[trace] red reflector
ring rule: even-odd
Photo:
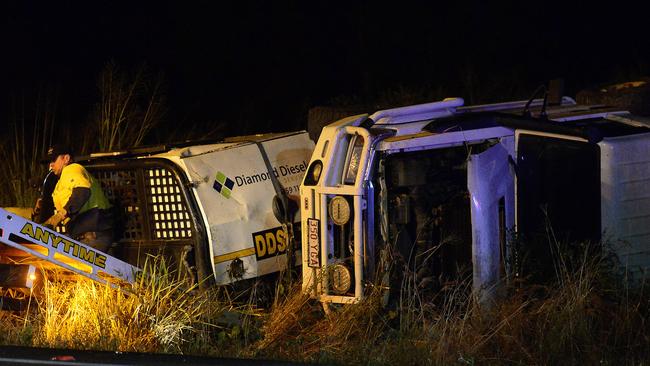
[[[76,361],[75,357],[74,356],[66,355],[61,355],[59,356],[55,356],[51,358],[51,360],[58,361]]]

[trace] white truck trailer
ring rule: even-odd
[[[642,280],[650,266],[650,195],[647,188],[650,181],[650,123],[621,109],[598,105],[578,105],[570,97],[558,97],[554,100],[540,99],[465,107],[463,99],[451,98],[438,102],[386,110],[344,118],[325,127],[319,137],[301,188],[303,290],[314,298],[326,303],[353,303],[363,299],[372,284],[396,290],[390,268],[410,273],[423,288],[438,289],[467,272],[473,279],[473,288],[482,299],[490,299],[497,285],[516,276],[539,275],[553,269],[549,232],[557,242],[602,242],[611,247],[631,280]]]

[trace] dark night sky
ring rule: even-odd
[[[504,97],[488,93],[491,85],[517,85],[514,94],[531,93],[538,84],[555,77],[564,77],[569,95],[582,88],[648,74],[650,39],[641,8],[614,1],[603,7],[588,1],[579,6],[545,2],[499,1],[497,5],[478,0],[446,3],[401,1],[383,5],[371,1],[283,2],[262,1],[248,2],[187,1],[179,2],[61,1],[9,1],[3,3],[3,106],[8,106],[12,96],[27,95],[42,87],[56,90],[61,118],[82,122],[97,99],[96,77],[110,59],[123,70],[133,71],[145,62],[151,71],[165,74],[168,111],[166,122],[173,126],[195,124],[205,126],[223,121],[244,128],[231,128],[230,134],[305,128],[307,109],[339,97],[369,100],[389,89],[438,89],[468,99],[467,79],[470,74],[482,101]]]

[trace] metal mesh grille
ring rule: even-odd
[[[118,207],[116,211],[120,213],[121,226],[122,232],[122,238],[126,240],[144,240],[147,236],[144,232],[143,223],[143,214],[141,209],[142,201],[138,194],[137,175],[137,170],[101,170],[99,171],[93,171],[93,175],[101,182],[103,190],[110,202]]]
[[[188,242],[193,236],[193,227],[189,209],[181,190],[181,183],[173,172],[163,166],[139,167],[116,169],[91,168],[92,175],[99,180],[108,199],[114,205],[120,241],[125,242],[144,242],[153,244],[155,242]]]
[[[146,170],[145,186],[147,191],[148,203],[148,207],[152,217],[152,233],[154,239],[184,239],[192,237],[191,220],[187,208],[183,201],[179,185],[171,172],[164,168],[155,168]]]
[[[178,264],[187,260],[192,261],[191,255],[186,259],[187,250],[194,247],[197,236],[196,229],[181,177],[173,165],[163,161],[121,161],[114,163],[101,163],[87,167],[94,177],[99,180],[107,197],[114,206],[115,232],[118,244],[114,246],[114,256],[140,267],[149,256],[163,255],[171,259],[171,263]]]

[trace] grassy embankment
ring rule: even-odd
[[[414,289],[404,290],[401,307],[391,311],[382,310],[380,293],[374,293],[361,304],[339,308],[326,315],[320,306],[307,299],[295,286],[285,293],[279,293],[271,310],[255,308],[251,301],[230,297],[225,289],[202,292],[165,269],[164,261],[156,260],[146,266],[148,276],[133,287],[131,294],[87,281],[67,282],[48,279],[26,314],[0,314],[1,344],[147,352],[163,352],[348,364],[512,364],[595,364],[646,363],[650,361],[650,340],[647,329],[650,297],[643,288],[634,291],[618,286],[607,261],[584,256],[579,265],[558,271],[557,278],[547,286],[511,286],[505,299],[490,307],[480,307],[473,301],[468,280],[447,288],[431,301],[425,301],[423,294]]]

